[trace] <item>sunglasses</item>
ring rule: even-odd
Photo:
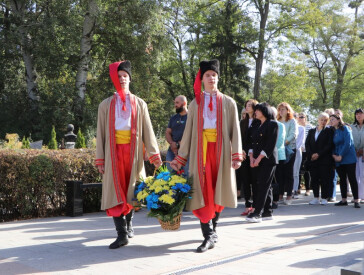
[[[301,116],[298,118],[303,119],[307,117]]]

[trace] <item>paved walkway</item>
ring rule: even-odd
[[[308,201],[312,199],[312,195],[295,200],[291,206],[281,206],[274,212],[274,220],[255,224],[246,223],[240,214],[243,210],[243,203],[239,202],[238,209],[225,209],[218,226],[219,242],[214,249],[202,254],[195,253],[195,249],[201,244],[202,238],[198,220],[189,212],[183,214],[181,227],[178,231],[166,232],[162,230],[157,220],[152,218],[147,218],[145,209],[137,213],[134,220],[136,236],[130,242],[128,246],[113,250],[108,249],[108,245],[114,240],[116,234],[112,220],[103,213],[87,214],[81,217],[59,217],[4,223],[0,224],[0,274],[134,274],[260,274],[340,274],[341,268],[363,272],[364,242],[364,205],[359,209],[354,209],[352,204],[346,207],[335,207],[331,202],[328,206],[308,205]]]

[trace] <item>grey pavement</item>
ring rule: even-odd
[[[296,199],[291,206],[280,205],[274,213],[274,219],[257,224],[248,224],[240,214],[244,209],[243,202],[239,202],[238,208],[224,210],[217,228],[219,240],[215,248],[201,254],[194,252],[203,240],[198,220],[189,212],[184,212],[180,229],[176,231],[163,231],[157,220],[146,216],[146,208],[136,214],[134,220],[135,235],[127,246],[114,250],[108,249],[108,245],[115,240],[116,234],[112,219],[102,212],[89,214],[79,217],[57,217],[0,223],[0,274],[177,274],[340,274],[341,269],[363,272],[364,242],[364,205],[359,209],[354,209],[353,205],[337,207],[330,203],[326,206],[318,205],[308,205],[308,201],[312,199],[312,196]]]

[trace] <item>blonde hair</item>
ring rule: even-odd
[[[328,121],[329,119],[329,114],[325,112],[323,112],[319,114],[318,119],[319,120],[323,117],[325,117]]]
[[[329,116],[335,113],[335,110],[332,108],[328,108],[330,109],[325,109],[325,111],[323,111],[329,115]]]
[[[286,108],[288,112],[287,113],[286,120],[284,121],[288,121],[294,118],[294,112],[292,108],[288,103],[284,102],[283,102],[279,104],[277,108],[278,109],[278,113],[277,120],[281,120],[282,118],[279,111],[282,107]]]

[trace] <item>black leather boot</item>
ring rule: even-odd
[[[129,238],[135,237],[134,236],[134,231],[132,225],[132,221],[134,214],[134,209],[133,209],[125,216],[126,218],[127,230],[127,234]]]
[[[112,243],[109,246],[110,249],[115,249],[128,244],[127,229],[125,216],[121,215],[123,216],[117,217],[113,217],[114,222],[118,236],[116,240]]]
[[[212,237],[215,243],[219,242],[218,241],[218,236],[216,230],[217,223],[219,219],[220,214],[219,212],[215,212],[215,216],[212,220],[213,228],[213,233]]]
[[[205,252],[209,249],[211,249],[215,247],[214,241],[212,237],[213,233],[213,228],[212,221],[211,219],[208,223],[204,223],[200,222],[201,226],[202,234],[203,232],[204,239],[203,243],[197,248],[197,252],[200,253]]]

